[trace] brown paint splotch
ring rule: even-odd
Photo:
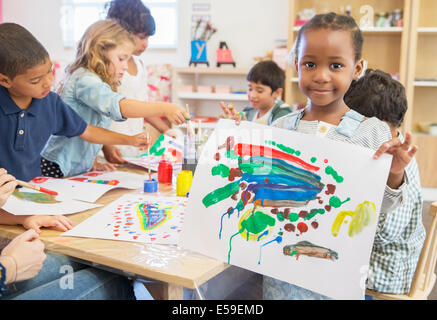
[[[331,184],[327,184],[327,190],[325,192],[326,195],[334,194],[336,189],[336,186]]]

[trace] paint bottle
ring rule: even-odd
[[[183,170],[178,173],[176,187],[176,192],[177,196],[179,196],[186,197],[189,192],[190,192],[190,188],[192,183],[193,176],[192,171],[188,170]]]
[[[144,187],[143,191],[146,193],[154,193],[158,191],[158,181],[154,179],[148,180],[150,179],[146,179],[145,181],[144,179]]]
[[[163,160],[160,161],[158,167],[158,179],[159,183],[172,183],[172,177],[173,169],[172,164],[168,161],[163,159]]]

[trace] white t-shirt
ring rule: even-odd
[[[132,56],[133,59],[137,67],[137,73],[135,76],[125,72],[121,80],[121,84],[118,88],[118,92],[124,95],[127,99],[131,99],[143,101],[148,101],[147,73],[144,64],[138,56]],[[130,118],[125,121],[119,122],[113,121],[109,129],[116,132],[128,135],[135,135],[144,131],[144,122],[143,118]],[[137,149],[137,147],[121,145],[116,147],[119,148],[123,156],[138,156],[145,152]]]
[[[267,113],[262,116],[263,117],[258,118],[259,111],[258,110],[252,122],[264,125],[268,125],[268,121],[273,109],[273,106]]]

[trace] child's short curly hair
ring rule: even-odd
[[[380,70],[367,69],[364,76],[358,79],[353,81],[349,89],[344,98],[346,105],[367,117],[375,117],[390,124],[396,128],[400,127],[403,121],[407,108],[407,100],[404,86],[398,81],[392,78],[391,75]]]
[[[136,34],[140,34],[144,33],[147,36],[151,36],[155,34],[156,28],[155,21],[151,14],[150,10],[145,6],[141,0],[113,0],[106,4],[106,7],[109,7],[107,14],[107,19],[111,19],[115,20],[131,33]]]

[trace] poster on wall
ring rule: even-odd
[[[363,299],[370,255],[391,161],[391,156],[385,155],[377,160],[373,159],[373,150],[337,141],[242,121],[239,127],[232,120],[221,120],[206,144],[198,164],[192,185],[180,245],[186,248],[234,265],[302,287],[335,299]]]

